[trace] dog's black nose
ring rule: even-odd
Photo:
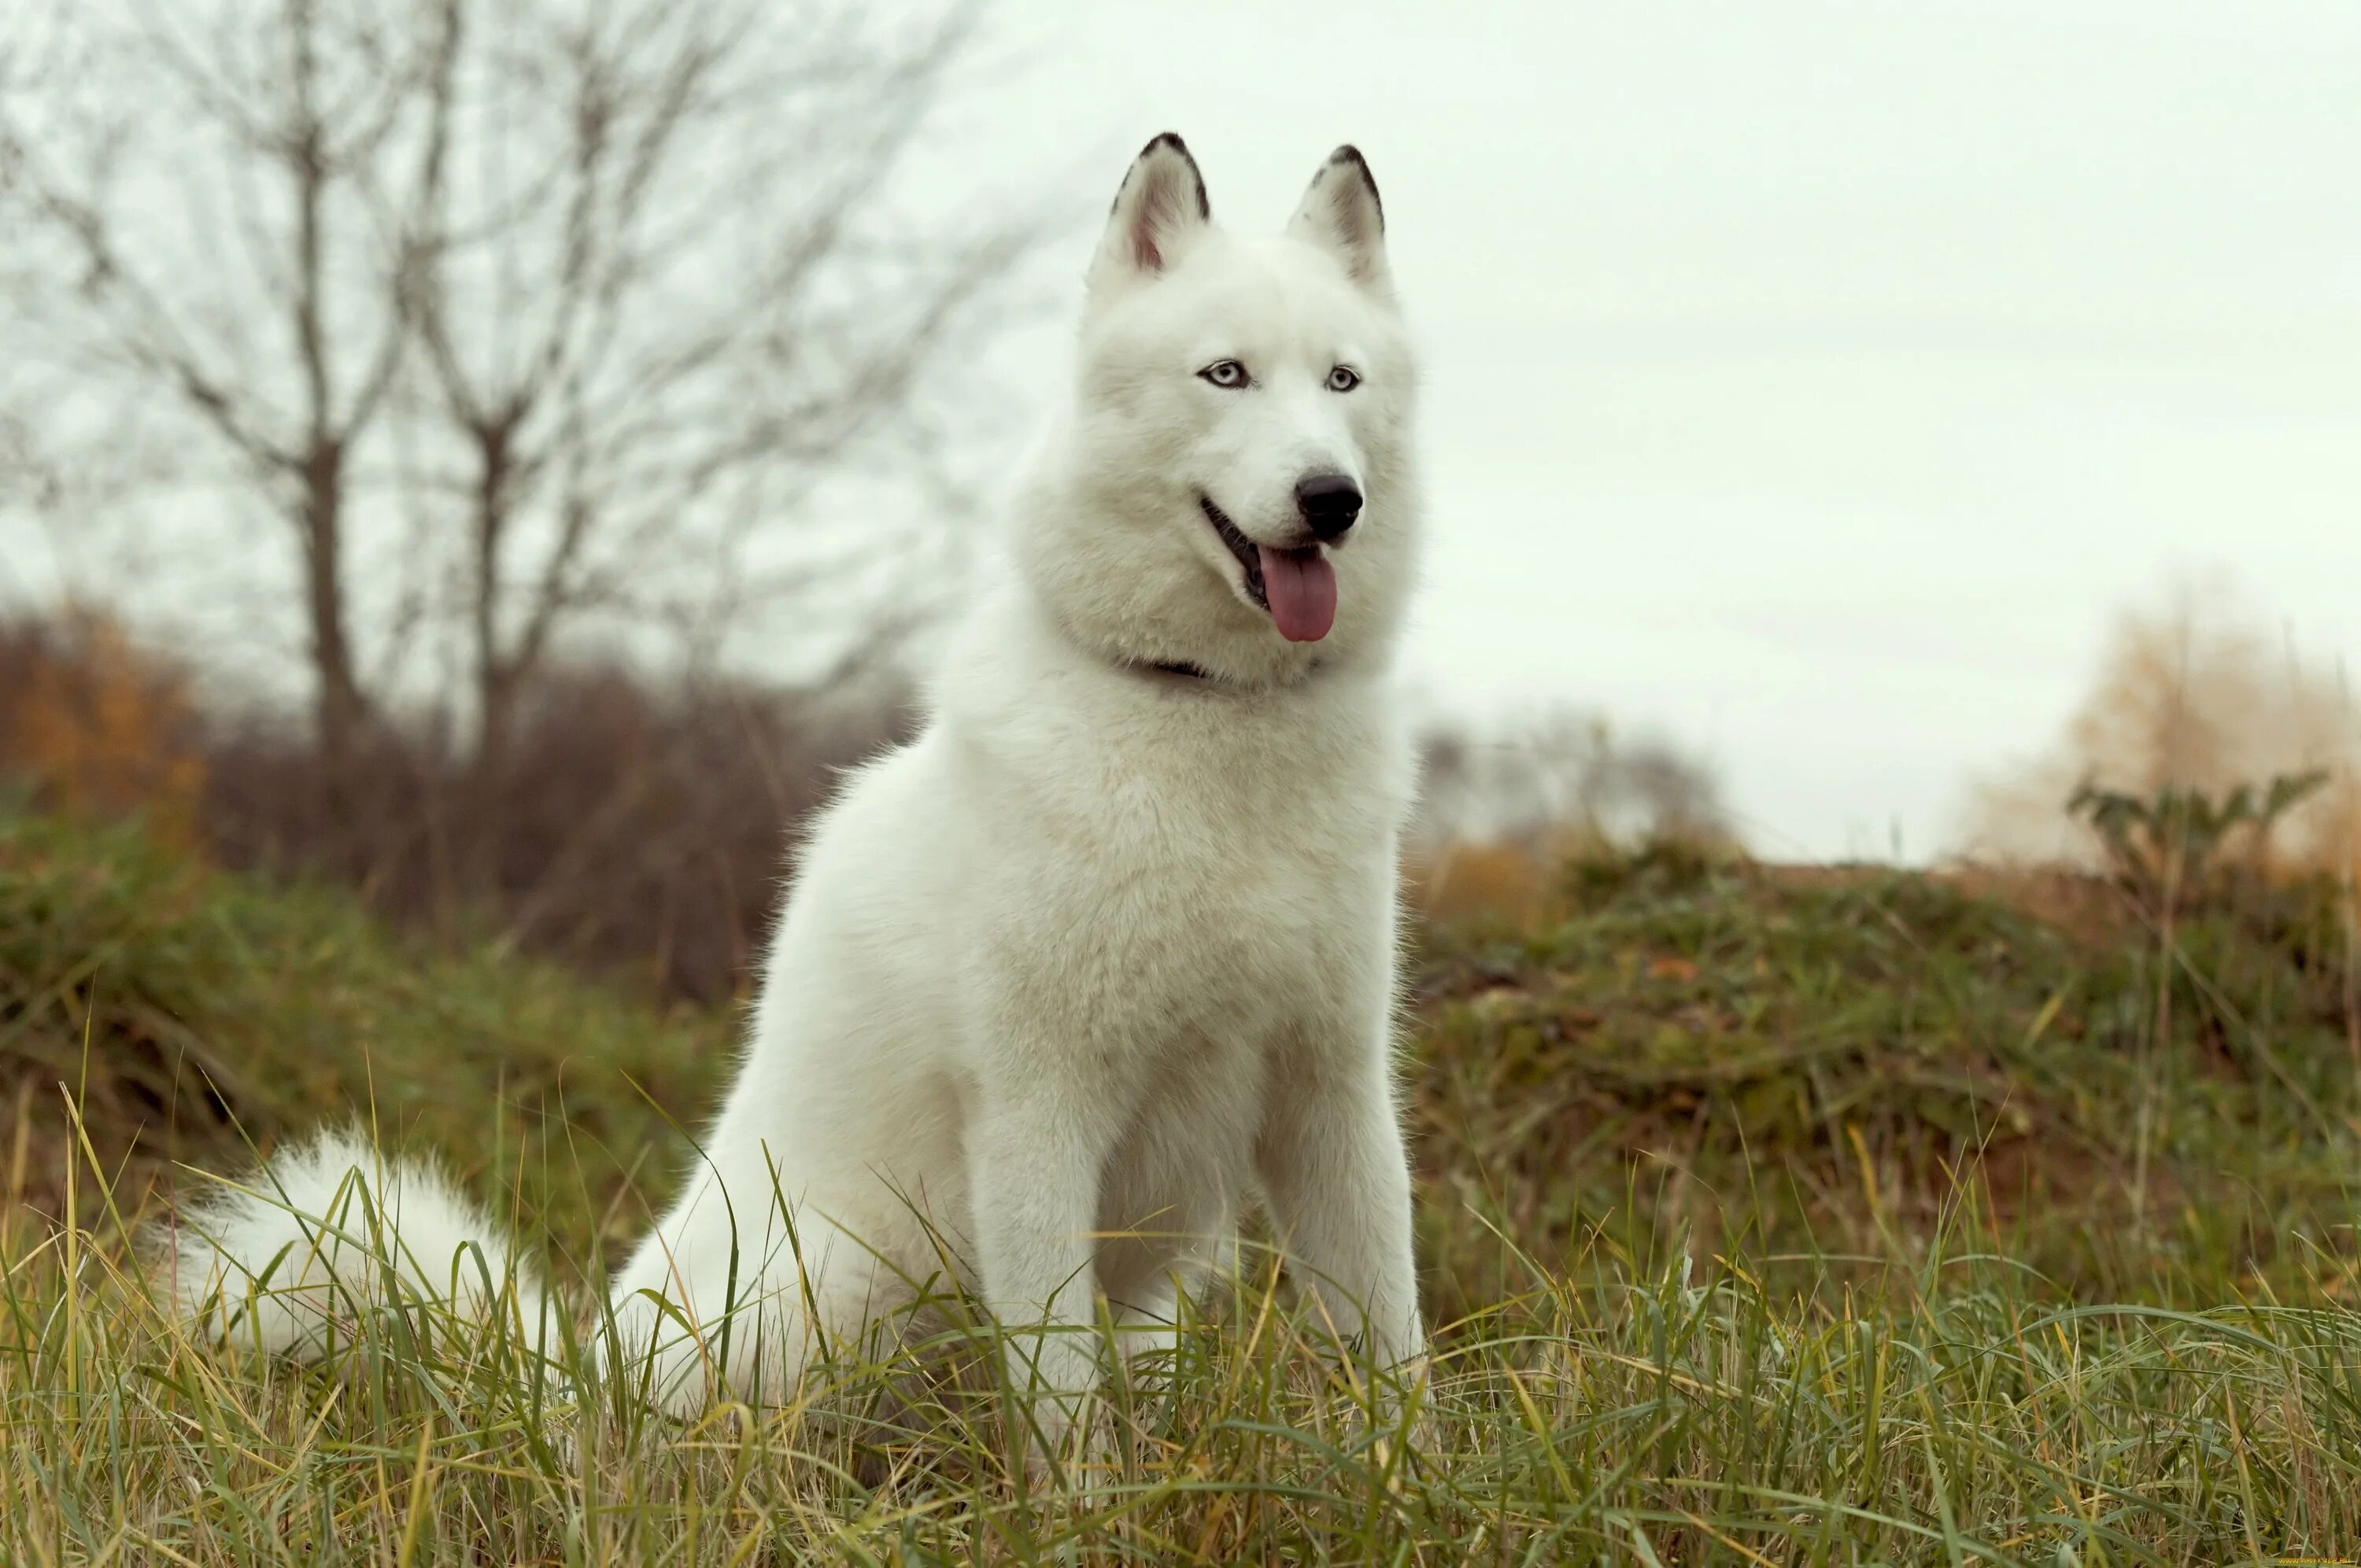
[[[1332,472],[1310,475],[1300,481],[1295,491],[1301,518],[1320,540],[1333,543],[1354,526],[1363,504],[1363,497],[1355,482],[1345,475]]]

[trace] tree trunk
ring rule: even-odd
[[[348,810],[357,744],[366,707],[355,671],[342,575],[341,498],[343,450],[335,441],[316,444],[304,464],[301,524],[311,654],[313,667],[316,740],[323,762],[322,806],[333,817]]]
[[[474,430],[478,465],[475,499],[472,621],[474,676],[478,711],[477,743],[469,774],[475,865],[479,876],[496,877],[517,699],[523,672],[501,647],[500,616],[503,543],[511,506],[512,417],[503,417],[478,423]]]

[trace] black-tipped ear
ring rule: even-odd
[[[1382,203],[1373,177],[1359,149],[1348,144],[1337,148],[1312,179],[1302,203],[1290,225],[1290,235],[1333,250],[1355,280],[1370,286],[1381,286],[1387,280]]]
[[[1152,139],[1136,159],[1115,198],[1105,236],[1091,278],[1094,285],[1111,277],[1151,275],[1165,269],[1210,225],[1210,204],[1199,168],[1180,136],[1169,131]]]

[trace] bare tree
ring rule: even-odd
[[[915,379],[1033,240],[1026,218],[988,220],[972,233],[902,232],[877,213],[878,192],[900,161],[972,31],[972,8],[962,5],[882,39],[849,13],[803,10],[785,31],[772,0],[640,0],[589,9],[488,14],[445,139],[484,140],[483,117],[500,115],[512,157],[437,182],[435,221],[405,276],[402,306],[421,345],[461,517],[463,609],[484,773],[497,779],[522,688],[569,615],[589,609],[630,617],[680,613],[682,598],[743,574],[748,536],[761,521],[794,508],[803,487],[908,403]]]
[[[121,31],[89,38],[92,67],[118,74],[105,101],[63,104],[28,126],[18,104],[0,126],[0,148],[16,172],[15,195],[63,264],[26,313],[53,313],[77,367],[93,376],[165,391],[236,466],[291,532],[300,557],[302,600],[315,680],[315,723],[332,781],[340,777],[368,706],[358,677],[344,581],[353,455],[381,414],[402,359],[401,322],[376,303],[391,274],[353,263],[359,249],[387,250],[353,231],[364,214],[406,234],[423,217],[427,171],[408,125],[450,68],[451,16],[429,7],[387,24],[366,11],[329,16],[315,0],[288,0],[268,19],[231,7],[205,16],[140,13]],[[162,136],[191,155],[174,192],[140,161]],[[164,236],[154,204],[176,195],[208,215],[185,234]],[[233,182],[203,193],[187,188],[214,177],[196,159],[217,158]]]
[[[336,773],[380,696],[358,652],[351,578],[357,533],[400,530],[462,646],[481,775],[496,783],[522,690],[566,628],[588,617],[660,618],[755,591],[750,543],[807,499],[818,480],[922,427],[924,373],[972,326],[1039,229],[1030,216],[990,216],[958,233],[939,210],[908,222],[889,203],[894,180],[974,29],[971,5],[882,20],[852,0],[127,0],[122,12],[77,21],[104,89],[0,108],[0,158],[16,171],[15,206],[44,242],[16,302],[86,383],[169,402],[296,543],[320,744]],[[828,562],[804,551],[782,586],[807,587]]]

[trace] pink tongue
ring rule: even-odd
[[[1277,628],[1290,641],[1306,642],[1323,639],[1333,627],[1337,603],[1337,587],[1333,564],[1318,547],[1297,551],[1281,551],[1264,544],[1258,548],[1267,599]]]

